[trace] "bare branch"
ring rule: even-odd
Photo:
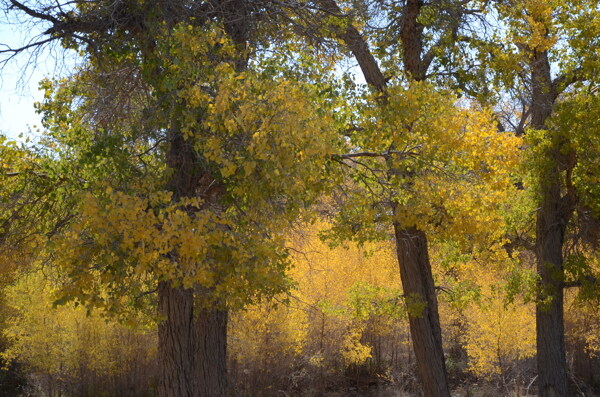
[[[15,0],[10,0],[12,5],[10,8],[17,8],[29,15],[35,18],[45,20],[51,22],[55,25],[61,22],[56,18],[54,16],[38,12],[34,10]]]
[[[349,159],[359,157],[385,157],[384,155],[379,153],[373,152],[357,152],[359,153],[354,153],[344,154],[340,156],[343,159]]]
[[[2,61],[4,62],[9,59],[26,50],[32,48],[37,48],[45,44],[60,38],[62,37],[58,36],[54,36],[43,40],[32,42],[26,45],[16,48],[11,48],[6,45],[2,44],[6,49],[0,50],[0,54],[3,54],[7,53],[11,54],[10,57]]]
[[[362,152],[351,153],[339,155],[339,158],[344,159],[350,159],[363,157],[380,158],[388,159],[395,155],[401,157],[405,157],[417,154],[411,149],[411,150],[406,151],[388,150],[384,152],[380,153],[376,152],[370,152],[366,151]],[[416,147],[412,149],[418,149],[418,147]]]

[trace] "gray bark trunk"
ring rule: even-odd
[[[199,385],[198,396],[207,397],[218,397],[225,396],[227,392],[227,372],[226,363],[227,353],[226,349],[227,345],[227,326],[228,314],[226,310],[212,309],[200,310],[197,316],[197,339],[199,346],[199,352],[197,366],[197,377]]]
[[[159,299],[159,313],[164,319],[158,327],[160,380],[158,393],[159,397],[194,397],[197,389],[197,379],[194,372],[196,360],[195,326],[193,308],[193,293],[192,289],[173,288],[170,283],[164,281],[159,283],[158,291]]]
[[[550,303],[536,306],[537,360],[539,392],[539,397],[547,397],[566,396],[568,392],[564,335],[564,324],[563,315],[564,311],[562,277],[564,271],[562,249],[564,231],[561,225],[562,221],[556,214],[557,183],[552,185],[544,193],[542,204],[537,217],[537,239],[536,243],[537,257],[537,270],[541,280],[542,295],[551,297]]]
[[[395,222],[394,227],[397,255],[404,294],[408,301],[410,328],[417,367],[418,376],[425,396],[430,397],[450,397],[445,364],[437,300],[430,262],[428,255],[427,240],[424,233],[415,228],[404,228]]]
[[[227,392],[226,350],[227,324],[227,311],[213,308],[194,311],[194,290],[177,287],[172,287],[170,283],[162,281],[159,285],[159,313],[165,319],[159,325],[158,331],[159,343],[159,363],[161,375],[158,392],[159,397],[218,397],[225,396]]]
[[[537,213],[536,232],[537,271],[540,277],[542,294],[543,298],[550,298],[550,303],[536,306],[537,361],[539,393],[540,397],[562,397],[568,394],[564,332],[564,318],[563,280],[564,274],[563,248],[565,229],[572,210],[567,209],[565,197],[561,197],[561,180],[559,159],[560,147],[556,147],[548,154],[553,165],[549,167],[546,175],[541,175],[542,191],[541,203]],[[532,57],[532,127],[538,129],[547,129],[546,122],[551,115],[556,95],[553,89],[547,51],[534,53]]]
[[[195,299],[200,299],[211,292],[199,287],[187,289],[172,286],[170,282],[159,282],[159,313],[163,320],[159,325],[158,341],[159,345],[159,364],[161,376],[158,392],[159,397],[216,397],[225,396],[227,392],[226,349],[227,339],[227,311],[219,307],[195,308]],[[171,146],[169,150],[168,163],[173,173],[167,186],[176,201],[184,197],[193,197],[199,184],[205,179],[203,174],[196,169],[197,156],[190,141],[186,140],[175,125],[171,133]]]

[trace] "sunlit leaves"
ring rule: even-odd
[[[0,354],[5,366],[14,360],[26,366],[32,375],[39,374],[53,378],[56,382],[67,382],[77,376],[83,376],[86,371],[100,377],[108,378],[130,370],[134,361],[139,365],[151,366],[156,354],[156,335],[153,329],[155,325],[140,316],[131,317],[128,329],[125,325],[107,321],[99,312],[91,314],[81,306],[70,306],[52,307],[52,302],[56,296],[56,275],[38,271],[22,276],[16,283],[4,291],[11,315],[9,324],[3,331],[4,337],[8,338],[10,346]]]
[[[234,306],[254,299],[261,294],[284,290],[289,285],[284,273],[288,265],[284,234],[297,217],[314,202],[321,192],[335,180],[326,174],[326,167],[334,150],[337,134],[332,108],[337,101],[323,84],[295,80],[257,64],[245,71],[236,71],[233,60],[235,49],[217,24],[202,28],[181,24],[172,29],[157,28],[158,44],[142,58],[115,59],[115,67],[123,67],[103,81],[101,69],[93,65],[67,81],[47,85],[46,101],[40,106],[53,144],[60,150],[65,172],[73,172],[85,181],[85,190],[76,194],[75,217],[68,230],[52,240],[49,247],[70,278],[63,290],[65,299],[81,300],[117,313],[122,307],[123,296],[145,295],[157,281],[166,280],[176,286],[206,288],[213,290],[213,296],[202,303],[208,305],[217,300]],[[143,81],[133,88],[136,100],[126,102],[131,109],[119,124],[118,118],[100,124],[99,93],[118,89],[113,79],[125,69]],[[176,135],[192,148],[194,160],[181,169],[167,169],[165,162],[174,167],[167,153]],[[194,175],[197,187],[184,195],[172,194],[180,188],[166,183],[175,173]]]
[[[517,163],[520,140],[510,134],[498,132],[488,112],[480,109],[474,104],[459,103],[450,92],[439,90],[425,83],[405,87],[391,87],[385,106],[365,107],[363,129],[351,137],[356,157],[346,161],[348,174],[355,181],[353,187],[348,188],[347,212],[342,212],[339,219],[346,223],[358,223],[362,225],[356,234],[358,238],[368,238],[373,222],[394,221],[406,227],[416,226],[422,230],[436,234],[443,238],[476,236],[499,228],[489,227],[493,224],[501,228],[502,212],[511,189],[510,174]],[[376,153],[376,156],[360,156],[361,152]],[[395,216],[389,209],[395,205]],[[359,194],[352,194],[352,189],[359,190]],[[358,212],[352,208],[362,208]]]

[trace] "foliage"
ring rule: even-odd
[[[323,171],[335,143],[335,122],[329,115],[332,104],[319,85],[292,80],[280,75],[268,64],[241,72],[236,72],[228,62],[213,62],[213,56],[226,58],[232,48],[219,29],[201,30],[183,24],[164,38],[159,53],[164,73],[146,82],[152,84],[153,90],[136,94],[141,100],[132,102],[134,121],[100,126],[92,116],[96,108],[98,85],[111,85],[98,80],[93,69],[79,74],[73,80],[47,86],[47,100],[41,107],[53,144],[58,145],[63,155],[62,161],[83,165],[77,170],[88,186],[78,194],[77,216],[68,231],[53,239],[49,248],[57,254],[57,262],[73,280],[62,292],[65,299],[84,301],[114,312],[122,310],[122,296],[143,294],[155,280],[168,280],[183,287],[200,286],[213,289],[215,301],[224,298],[233,306],[255,298],[255,293],[272,293],[286,288],[287,283],[283,274],[288,265],[283,232],[329,182]],[[176,119],[180,130],[198,155],[198,164],[190,164],[190,173],[197,173],[199,185],[194,196],[181,197],[163,188],[174,170],[164,168],[171,121]],[[140,128],[150,111],[153,119],[150,134]],[[98,288],[105,288],[102,297]]]
[[[535,275],[531,283],[532,273],[528,257],[512,258],[502,245],[475,246],[471,253],[464,255],[455,241],[436,245],[432,251],[432,260],[439,265],[439,279],[448,290],[440,296],[441,302],[442,319],[446,323],[447,335],[451,335],[451,339],[445,343],[450,346],[457,343],[464,349],[468,358],[468,370],[478,377],[491,380],[519,375],[514,370],[522,360],[535,355],[535,323],[533,297],[536,292]]]
[[[387,237],[386,228],[381,226],[393,221],[407,227],[414,226],[439,239],[460,239],[467,245],[471,239],[488,239],[491,233],[502,230],[503,218],[501,211],[512,191],[510,174],[518,160],[518,147],[520,140],[509,134],[498,133],[491,120],[489,112],[479,109],[476,104],[456,103],[456,97],[450,92],[438,89],[426,83],[415,83],[409,88],[398,86],[389,88],[384,106],[363,107],[362,128],[352,136],[351,149],[346,159],[346,170],[353,183],[339,193],[344,198],[334,227],[329,235],[334,238],[353,238],[359,241]],[[392,215],[391,206],[395,208]]]
[[[468,328],[465,337],[465,348],[469,357],[469,369],[476,375],[483,378],[490,378],[496,375],[504,375],[522,359],[534,356],[535,352],[535,343],[534,308],[532,304],[513,303],[507,304],[503,295],[496,291],[492,291],[480,305],[480,307],[470,310],[467,319]]]
[[[350,370],[390,382],[402,380],[413,364],[407,317],[424,312],[423,300],[400,290],[392,226],[417,229],[427,235],[447,350],[477,378],[503,379],[535,352],[534,302],[550,304],[553,299],[534,272],[534,218],[552,174],[556,174],[561,205],[574,208],[564,219],[564,261],[551,276],[558,286],[578,287],[569,295],[568,338],[583,345],[588,356],[599,355],[598,293],[600,217],[600,156],[598,74],[600,26],[597,0],[567,3],[556,0],[419,2],[416,21],[422,75],[408,76],[402,38],[408,17],[403,14],[409,2],[340,2],[343,15],[327,13],[313,3],[252,3],[250,36],[236,42],[227,3],[172,2],[173,9],[130,0],[123,2],[76,2],[67,13],[52,5],[42,12],[59,12],[51,38],[88,56],[70,78],[41,82],[46,97],[39,107],[45,130],[39,144],[24,147],[0,137],[0,280],[12,315],[3,332],[11,343],[2,354],[7,363],[23,363],[39,379],[45,377],[63,389],[92,373],[98,379],[114,379],[148,367],[156,354],[154,293],[159,282],[203,292],[199,308],[214,308],[224,302],[233,312],[229,328],[231,361],[245,393],[278,383],[283,391],[317,383],[321,393]],[[351,15],[386,72],[385,90],[372,92],[338,72],[342,52],[320,54],[332,34],[339,40],[352,25]],[[532,126],[532,95],[540,82],[530,78],[537,64],[552,69],[541,95],[548,95],[547,117]],[[190,17],[202,3],[202,18]],[[80,29],[83,36],[55,29]]]
[[[140,316],[127,327],[108,320],[99,313],[91,313],[81,306],[65,306],[57,307],[52,304],[57,292],[56,281],[39,269],[37,272],[21,276],[14,285],[5,290],[7,304],[11,314],[10,320],[3,331],[9,343],[8,348],[2,352],[2,359],[5,367],[15,361],[25,365],[32,377],[40,383],[44,389],[50,388],[68,390],[76,385],[85,385],[81,377],[92,376],[98,380],[104,379],[105,384],[94,384],[91,377],[86,387],[96,388],[95,393],[115,393],[109,388],[129,377],[136,383],[135,387],[151,387],[156,351],[156,339],[155,324]],[[148,379],[144,382],[140,377],[139,369],[147,371]]]

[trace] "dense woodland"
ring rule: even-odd
[[[25,59],[33,68],[47,49],[79,60],[68,73],[39,83],[46,96],[36,107],[44,121],[25,144],[0,138],[0,394],[8,396],[149,396],[172,397],[259,396],[600,396],[600,3],[593,0],[2,0],[4,21],[31,35],[21,47],[4,43],[0,48],[2,66]]]

